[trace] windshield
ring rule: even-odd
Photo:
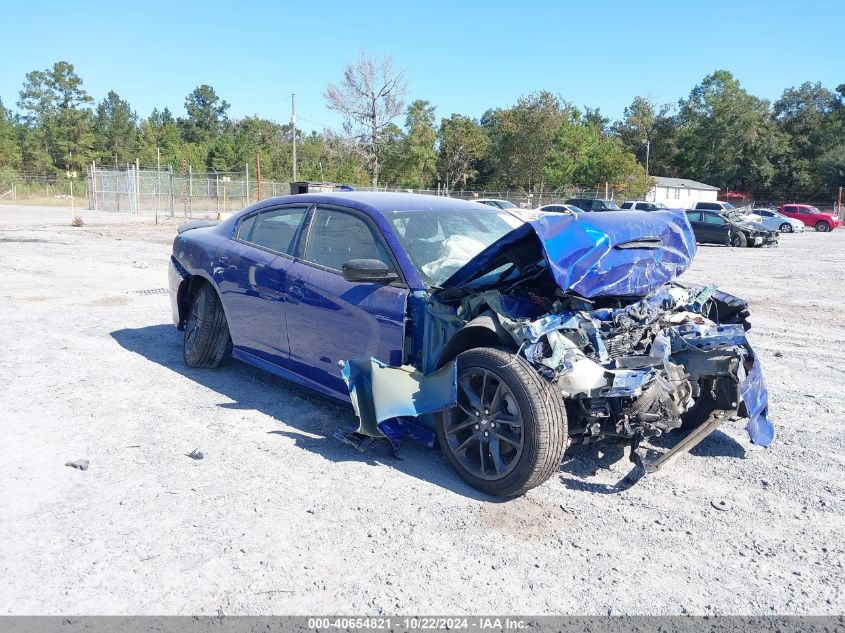
[[[615,210],[619,210],[619,207],[613,201],[609,200],[604,203],[606,208],[608,209]]]
[[[468,261],[488,246],[523,223],[510,213],[490,208],[490,210],[456,211],[398,211],[385,213],[409,257],[424,281],[431,286],[438,286]]]
[[[726,202],[724,202],[723,205],[724,209],[728,211],[735,209],[735,206],[730,203]]]
[[[518,208],[516,205],[506,200],[498,200],[497,202],[500,207],[501,208],[505,209]]]

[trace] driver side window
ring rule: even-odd
[[[337,210],[318,208],[315,213],[303,259],[309,262],[340,272],[344,263],[353,259],[376,259],[386,264],[391,272],[396,272],[385,246],[368,224],[360,217]]]
[[[715,214],[711,213],[704,213],[703,218],[704,222],[716,225],[725,225],[725,220],[721,217]]]

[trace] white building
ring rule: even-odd
[[[672,208],[689,208],[699,201],[716,201],[719,188],[714,186],[687,179],[655,176],[656,186],[649,193],[647,200],[655,202],[661,202]]]

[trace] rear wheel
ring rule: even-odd
[[[478,490],[494,496],[513,496],[522,494],[544,482],[559,468],[567,442],[567,420],[563,401],[559,393],[536,372],[523,358],[497,348],[476,348],[458,355],[458,406],[440,415],[436,427],[439,443],[447,459],[465,481]]]
[[[823,221],[820,221],[815,224],[815,230],[818,232],[827,232],[830,230],[830,226],[827,222]]]
[[[782,223],[779,228],[780,232],[785,233],[789,233],[793,232],[793,228],[791,224],[787,223]]]
[[[229,332],[224,312],[217,293],[208,283],[204,283],[198,290],[193,299],[186,323],[183,345],[183,356],[187,364],[192,367],[203,368],[213,368],[218,366],[227,351],[229,340]]]
[[[747,239],[744,233],[740,232],[736,232],[731,239],[731,246],[740,248],[747,246]]]

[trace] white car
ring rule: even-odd
[[[750,212],[749,219],[754,218],[756,222],[764,225],[768,230],[777,231],[782,233],[805,232],[805,226],[803,222],[783,215],[773,209],[755,208]]]
[[[480,203],[497,208],[511,211],[520,208],[514,204],[509,201],[502,199],[496,199],[480,198],[471,201]]]
[[[584,212],[582,209],[574,205],[568,204],[548,204],[540,207],[536,210],[548,213],[572,213],[579,214]]]

